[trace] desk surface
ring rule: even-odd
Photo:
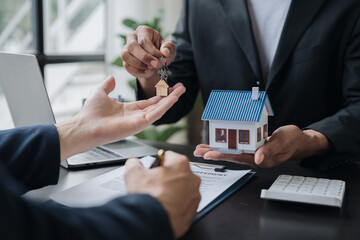
[[[215,239],[306,239],[358,239],[360,234],[360,164],[338,170],[333,170],[329,172],[318,172],[300,167],[298,161],[291,161],[274,168],[261,170],[244,186],[194,225],[182,239],[204,239],[208,240]],[[342,209],[335,208],[284,202],[269,201],[260,199],[261,189],[269,187],[279,174],[284,174],[319,177],[344,180],[347,184]],[[70,187],[91,178],[112,170],[118,166],[100,168],[77,171],[67,171],[61,167],[59,183],[54,186],[50,186],[27,193],[25,197],[35,198],[44,201],[53,193]],[[191,160],[200,160],[192,156],[194,146],[187,146],[159,143],[153,143],[145,142],[151,145],[168,150],[173,150],[188,155]],[[229,163],[228,168],[246,169],[246,167]]]

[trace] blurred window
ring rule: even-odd
[[[105,75],[104,59],[105,21],[105,0],[0,0],[0,51],[35,54],[38,59],[40,68],[45,78],[45,82],[57,121],[63,120],[72,116],[81,109],[81,99],[89,95],[89,90],[103,80]],[[13,126],[8,108],[0,85],[0,129],[9,128]]]
[[[51,64],[45,67],[46,84],[49,97],[53,110],[55,116],[56,122],[60,122],[66,120],[80,111],[82,106],[83,100],[89,95],[91,90],[103,80],[105,75],[105,64],[102,62],[83,62],[81,63]]]
[[[44,16],[45,52],[48,54],[77,54],[104,53],[104,14],[105,4],[103,0],[48,0],[44,2]]]
[[[32,9],[32,0],[0,0],[0,49],[3,51],[17,51],[27,52],[34,51],[35,49],[33,30],[33,23],[32,18],[33,14]]]

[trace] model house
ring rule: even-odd
[[[169,86],[165,80],[161,79],[155,86],[156,90],[156,96],[164,97],[168,96],[169,90]]]
[[[202,120],[209,121],[209,140],[210,148],[224,153],[238,154],[243,153],[254,153],[258,148],[264,144],[268,134],[268,116],[274,115],[269,99],[266,93],[261,91],[255,86],[252,91],[218,90],[213,90],[211,93],[202,116]]]

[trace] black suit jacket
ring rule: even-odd
[[[56,183],[59,175],[60,152],[59,139],[55,125],[28,127],[5,131],[0,131],[0,239],[8,240],[15,239],[34,239],[39,240],[44,239],[84,239],[89,240],[94,239],[174,239],[166,212],[157,200],[148,195],[136,194],[129,195],[115,199],[104,206],[84,209],[64,207],[53,202],[42,204],[25,200],[21,196],[26,190],[37,188]]]
[[[315,129],[323,134],[332,142],[338,153],[346,153],[358,158],[360,149],[360,0],[293,0],[288,15],[268,79],[262,79],[261,68],[250,20],[246,0],[184,0],[182,14],[172,38],[177,48],[175,58],[169,69],[174,73],[168,82],[172,85],[181,81],[185,86],[187,91],[174,106],[157,124],[176,122],[192,109],[199,88],[205,104],[212,89],[227,89],[248,90],[257,85],[268,93],[275,115],[269,118],[269,133],[284,125],[294,124],[301,128]],[[142,97],[140,89],[138,97]]]

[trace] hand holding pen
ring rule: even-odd
[[[150,169],[155,167],[162,166],[164,164],[165,160],[165,151],[162,149],[161,148],[158,152],[158,153],[155,160],[154,161],[150,167]]]
[[[199,190],[200,184],[200,178],[191,172],[189,160],[186,156],[170,151],[161,150],[158,154],[157,161],[156,159],[150,169],[145,169],[138,159],[130,159],[126,162],[125,181],[127,190],[129,194],[136,193],[148,194],[155,198],[161,203],[169,217],[171,226],[174,232],[175,237],[178,238],[187,231],[196,215],[196,211],[201,198]]]

